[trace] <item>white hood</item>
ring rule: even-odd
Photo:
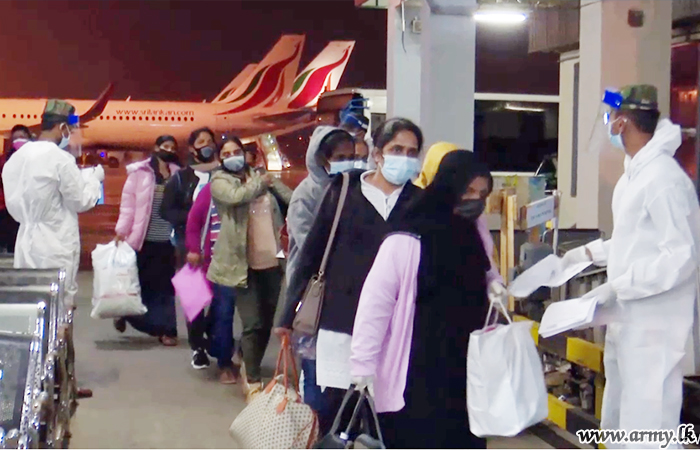
[[[639,152],[634,158],[625,157],[625,173],[631,178],[638,173],[640,169],[647,165],[651,161],[660,155],[664,154],[673,157],[680,146],[682,142],[681,127],[674,124],[668,119],[662,119],[659,122],[652,138]]]

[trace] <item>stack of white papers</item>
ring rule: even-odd
[[[582,299],[581,298],[555,302],[546,309],[539,327],[539,334],[545,338],[573,329],[587,326],[591,326],[596,311],[597,301],[596,297]]]
[[[593,262],[584,262],[571,265],[566,268],[562,262],[562,259],[554,255],[550,255],[545,258],[518,276],[508,288],[509,292],[513,297],[520,298],[527,297],[540,287],[557,287],[564,284],[590,266]]]

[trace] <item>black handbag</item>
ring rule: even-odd
[[[335,418],[330,432],[319,441],[313,448],[318,449],[386,449],[379,424],[378,418],[372,397],[369,394],[365,388],[360,394],[359,398],[355,406],[350,420],[344,432],[338,432],[343,415],[350,400],[355,392],[355,386],[351,385],[347,391],[340,408]],[[358,425],[360,425],[360,434],[355,438],[351,440],[351,435]],[[376,433],[376,437],[371,433],[369,419],[374,422]],[[367,405],[365,411],[369,410],[371,417],[367,417],[367,414],[362,414],[363,405]]]

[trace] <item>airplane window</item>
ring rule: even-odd
[[[13,114],[13,119],[17,117],[16,114]]]
[[[139,121],[142,121],[143,119],[140,115],[139,117]]]
[[[181,117],[178,117],[178,121],[181,121]]]
[[[136,118],[135,115],[134,117],[133,115],[132,120],[134,120],[135,122]]]
[[[24,118],[24,114],[23,113],[20,117],[22,120]]]
[[[119,120],[123,120],[123,116],[119,116]]]
[[[148,115],[147,117],[146,115],[145,120],[148,121],[149,119]]]
[[[194,118],[192,117],[189,119],[192,121],[194,121]]]
[[[157,119],[154,117],[152,117],[152,121],[155,121]]]
[[[34,118],[35,119],[37,119],[37,115],[35,113]]]
[[[129,116],[126,116],[126,120],[129,120],[130,119]]]
[[[162,119],[162,117],[158,117],[158,120],[161,121]]]

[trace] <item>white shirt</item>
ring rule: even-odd
[[[351,345],[352,335],[320,329],[318,333],[316,347],[316,375],[317,385],[323,387],[331,387],[341,389],[347,389],[351,383],[350,366]],[[365,179],[376,171],[367,171],[361,175],[361,192],[383,218],[386,221],[394,208],[405,185],[398,188],[388,195],[370,183]]]
[[[198,185],[196,187],[193,193],[193,203],[201,191],[209,182],[210,178],[210,174],[207,172],[202,172],[195,170],[194,173],[199,179]]]
[[[367,171],[361,175],[361,192],[370,203],[374,206],[377,211],[384,219],[386,221],[394,208],[405,185],[398,188],[388,195],[387,195],[380,189],[369,183],[366,179],[369,176],[375,173],[375,171]]]

